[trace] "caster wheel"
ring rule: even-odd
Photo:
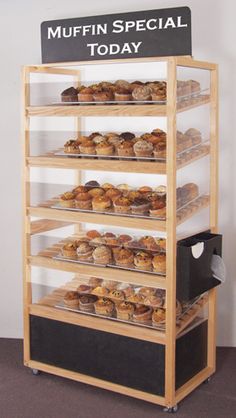
[[[162,410],[165,412],[172,413],[174,413],[178,411],[178,405],[176,405],[172,407],[166,407]]]
[[[211,376],[207,378],[204,382],[206,384],[210,382],[212,378]]]
[[[37,369],[30,369],[32,370],[32,374],[35,375],[35,376],[40,374],[40,371]]]

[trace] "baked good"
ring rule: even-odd
[[[90,196],[95,197],[101,196],[105,194],[105,191],[100,187],[93,187],[95,188],[90,188],[88,192]]]
[[[137,88],[136,86],[132,92],[132,94],[133,100],[138,101],[147,101],[151,100],[151,95],[152,91],[150,87],[146,86],[138,86]]]
[[[144,84],[144,83],[138,80],[136,80],[130,83],[130,87],[129,87],[132,92],[136,87],[138,87],[143,86]]]
[[[166,195],[166,186],[162,185],[161,185],[157,187],[156,186],[155,190],[158,196],[162,196]]]
[[[149,250],[151,251],[155,251],[159,249],[159,248],[155,240],[152,236],[144,236],[140,238],[138,242],[139,243],[139,247],[140,249],[144,248]]]
[[[116,136],[108,137],[108,139],[107,140],[109,144],[113,145],[114,148],[117,153],[117,149],[118,147],[122,142],[124,140],[117,135]]]
[[[94,138],[98,136],[102,136],[103,139],[103,136],[98,132],[93,132],[89,135],[89,139],[94,140]]]
[[[153,154],[154,152],[154,157],[160,159],[165,159],[166,157],[166,142],[164,141],[159,141],[154,147]]]
[[[146,297],[147,296],[155,295],[156,291],[156,289],[155,288],[147,287],[142,287],[139,289],[139,293],[144,296]]]
[[[106,191],[110,189],[113,189],[114,187],[114,185],[110,183],[104,183],[103,185],[102,183],[102,188]]]
[[[117,246],[121,243],[119,243],[119,239],[115,236],[111,237],[113,236],[105,236],[104,239],[105,237],[105,241],[108,246]]]
[[[115,188],[111,188],[109,189],[105,192],[106,196],[110,198],[113,202],[117,197],[121,196],[122,192],[119,189]]]
[[[130,84],[129,82],[125,80],[120,79],[115,82],[115,86],[118,88],[122,88],[128,90],[130,89]]]
[[[134,156],[133,142],[129,140],[123,140],[117,147],[117,152],[119,156],[128,157]]]
[[[97,246],[101,245],[105,245],[106,243],[106,241],[105,237],[101,236],[100,237],[96,237],[94,238],[90,241],[90,245]]]
[[[145,140],[141,140],[137,142],[136,142],[133,147],[135,154],[136,157],[151,157],[153,152],[153,147],[152,143],[149,142]]]
[[[75,207],[81,209],[88,210],[92,209],[92,198],[87,191],[82,193],[78,193],[75,198]]]
[[[189,80],[190,85],[191,89],[191,93],[198,94],[200,93],[201,89],[200,83],[198,81],[194,80]]]
[[[98,237],[101,237],[101,233],[96,230],[90,230],[88,231],[87,231],[86,235],[89,240],[91,240]]]
[[[61,250],[63,256],[72,259],[77,259],[77,246],[75,242],[68,242],[64,244]]]
[[[153,326],[157,326],[162,325],[165,323],[166,316],[166,312],[165,309],[161,308],[155,308],[152,315],[152,322]]]
[[[68,140],[64,145],[64,152],[68,154],[78,154],[80,153],[79,146],[79,142],[76,140]]]
[[[153,191],[151,187],[147,186],[141,186],[138,190],[139,193],[143,196],[149,196],[150,192],[151,194],[152,192]]]
[[[164,200],[159,199],[151,202],[151,206],[149,210],[151,216],[159,218],[165,218],[166,216],[166,204]]]
[[[60,196],[60,205],[64,207],[70,208],[74,207],[75,203],[75,193],[73,192],[66,192]]]
[[[155,88],[152,88],[151,91],[151,99],[154,101],[162,102],[166,100],[166,90],[164,89],[158,88],[159,87]]]
[[[93,259],[92,255],[93,251],[93,249],[88,243],[84,242],[79,245],[77,249],[77,256],[78,260],[83,261],[92,261]]]
[[[155,238],[155,240],[160,250],[165,251],[166,249],[166,239],[164,238]]]
[[[129,235],[125,234],[121,234],[120,236],[119,234],[119,242],[123,245],[128,242],[132,241],[132,237]]]
[[[144,270],[151,270],[152,268],[152,262],[153,256],[150,254],[144,251],[140,251],[136,253],[134,257],[134,264],[137,269]]]
[[[105,296],[109,294],[109,289],[103,286],[98,286],[94,288],[91,293],[95,295],[100,297]]]
[[[115,261],[117,265],[124,267],[128,267],[132,265],[134,260],[134,255],[132,251],[126,248],[120,248],[117,252],[115,256]]]
[[[93,258],[95,263],[100,264],[106,265],[106,264],[110,263],[112,259],[112,255],[111,250],[110,248],[104,245],[101,246],[98,247],[97,246],[93,252]]]
[[[131,200],[133,201],[135,198],[139,198],[143,196],[142,195],[139,191],[135,190],[130,190],[132,191],[128,192],[127,196],[125,197],[127,197]]]
[[[108,296],[113,300],[117,301],[121,301],[124,300],[124,294],[122,290],[114,289],[110,291]]]
[[[110,208],[112,206],[112,202],[110,198],[104,195],[102,196],[98,196],[93,198],[92,203],[93,210],[98,211],[103,211]]]
[[[148,306],[157,307],[161,307],[163,304],[163,298],[162,296],[158,294],[153,294],[155,295],[147,295],[144,300],[144,304]]]
[[[95,155],[96,153],[95,149],[95,145],[93,141],[89,140],[86,141],[81,143],[79,147],[80,153],[83,154]]]
[[[81,193],[87,192],[89,190],[84,186],[81,185],[77,186],[71,191],[76,194]]]
[[[116,305],[116,314],[118,319],[127,320],[132,320],[133,314],[135,309],[133,304],[126,301],[124,301]]]
[[[202,136],[200,131],[194,128],[192,128],[188,129],[185,133],[185,137],[186,136],[190,137],[192,141],[192,145],[197,145],[201,143],[202,141]]]
[[[116,289],[118,285],[118,282],[113,280],[103,280],[102,285],[103,286],[109,289],[109,290]]]
[[[92,102],[93,100],[93,89],[92,89],[89,87],[84,87],[79,90],[78,96],[78,100],[81,102]]]
[[[136,307],[133,314],[133,320],[134,322],[138,322],[145,323],[150,321],[152,317],[152,312],[153,312],[152,308],[144,305],[142,305],[137,307]]]
[[[118,136],[121,138],[125,140],[133,140],[135,139],[135,135],[133,133],[129,132],[123,132]]]
[[[114,97],[116,101],[130,101],[132,100],[132,96],[130,90],[123,88],[119,87],[121,88],[117,88],[117,89],[114,93]]]
[[[166,271],[166,255],[164,253],[160,253],[160,254],[155,255],[152,260],[153,268],[153,270],[159,273],[163,273],[163,275]]]
[[[102,142],[106,139],[105,136],[103,136],[99,134],[95,135],[92,139],[95,145],[97,145]]]
[[[131,295],[126,296],[127,301],[134,303],[138,305],[143,304],[145,297],[142,295],[138,293],[133,292],[133,293],[129,294]]]
[[[95,180],[91,180],[85,183],[85,187],[88,189],[99,188],[100,186],[100,184]]]
[[[96,151],[97,155],[113,155],[114,151],[114,148],[112,144],[111,145],[108,141],[104,141],[99,143],[98,143],[96,147]]]
[[[101,89],[97,89],[93,94],[93,98],[95,102],[103,102],[110,101],[114,100],[114,96],[112,90],[110,89],[103,88]]]
[[[79,307],[81,311],[93,313],[94,311],[94,303],[99,299],[94,295],[81,295],[79,298]]]
[[[182,306],[181,304],[177,299],[176,301],[176,316],[179,317],[177,316],[181,315],[183,308],[182,310]],[[163,303],[163,307],[165,310],[167,306],[166,305],[166,298],[164,298]]]
[[[150,202],[145,198],[139,197],[141,198],[135,198],[132,203],[131,206],[131,212],[134,214],[138,214],[143,215],[147,213],[150,207]]]
[[[78,100],[78,90],[76,88],[72,87],[69,88],[65,90],[61,93],[61,98],[62,102],[77,102]]]
[[[190,201],[198,197],[199,193],[199,191],[198,186],[194,183],[186,183],[182,188],[182,192],[187,194],[187,201]]]
[[[114,205],[114,209],[116,213],[129,213],[130,211],[130,206],[132,202],[131,201],[129,198],[122,196],[118,196],[120,197],[115,198],[113,202]]]
[[[114,305],[112,301],[106,298],[101,298],[97,300],[94,305],[96,314],[102,315],[110,317],[113,315]]]
[[[69,291],[65,293],[63,300],[65,305],[71,308],[78,308],[79,304],[79,295],[77,291]]]
[[[92,289],[92,286],[87,285],[83,284],[81,284],[77,289],[78,293],[80,294],[84,294],[91,293]]]
[[[122,184],[117,185],[117,188],[123,192],[123,193],[131,189],[131,187],[127,184],[124,183]]]
[[[103,281],[104,280],[96,277],[90,277],[89,282],[88,280],[88,284],[92,287],[96,287],[100,285],[101,285],[101,284]]]

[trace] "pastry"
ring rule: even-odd
[[[100,187],[93,187],[95,188],[90,188],[88,192],[91,197],[96,197],[101,196],[105,194],[105,191]]]
[[[125,89],[128,90],[130,89],[130,83],[128,81],[124,80],[117,80],[115,83],[116,87],[119,88]]]
[[[92,287],[95,287],[100,286],[103,281],[102,279],[95,277],[90,277],[89,282],[88,280],[88,284]]]
[[[112,206],[112,202],[110,198],[104,195],[102,196],[98,196],[93,198],[92,203],[93,210],[98,211],[103,211],[110,208]]]
[[[75,198],[75,204],[76,208],[83,209],[83,210],[87,210],[92,209],[92,198],[87,191],[83,193],[78,193]]]
[[[118,284],[117,287],[118,290],[122,290],[124,294],[125,299],[126,298],[132,295],[134,295],[135,291],[134,293],[134,288],[130,285],[126,283],[122,282]]]
[[[118,319],[127,320],[132,320],[133,314],[135,309],[133,304],[125,301],[122,302],[116,305],[116,311],[117,317]]]
[[[135,155],[134,153],[133,146],[133,142],[129,140],[124,140],[118,145],[117,150],[119,156],[128,157],[134,156]]]
[[[153,154],[154,152],[154,157],[158,159],[165,159],[166,157],[166,142],[162,141],[158,142],[154,147],[154,149]]]
[[[192,141],[192,145],[197,145],[201,143],[202,142],[202,138],[201,133],[200,131],[194,128],[192,128],[188,129],[185,133],[185,137],[186,136],[190,137]]]
[[[113,145],[114,148],[117,153],[117,150],[118,146],[122,143],[123,139],[116,135],[116,136],[109,137],[107,140],[109,144]]]
[[[119,87],[121,88],[117,88],[117,89],[114,93],[114,97],[116,101],[130,101],[132,100],[132,96],[130,90],[123,88]]]
[[[79,307],[81,311],[93,313],[94,311],[94,303],[99,299],[94,295],[83,295],[79,297]]]
[[[166,142],[165,140],[158,136],[151,134],[145,134],[140,137],[144,140],[145,140],[153,145],[153,147],[157,144],[162,141],[165,142]]]
[[[151,216],[153,216],[159,218],[165,218],[166,216],[166,204],[163,200],[159,199],[160,200],[156,200],[152,202],[151,201],[151,206],[149,210]]]
[[[147,186],[141,186],[138,190],[139,193],[143,196],[148,196],[153,191],[151,187]]]
[[[80,294],[84,294],[91,293],[92,289],[92,286],[87,285],[83,284],[81,284],[77,289],[78,293]]]
[[[130,87],[129,87],[132,92],[135,88],[145,85],[144,84],[144,83],[138,80],[135,81],[131,83],[130,82]]]
[[[190,85],[191,89],[191,93],[199,94],[201,90],[200,83],[195,80],[189,80]]]
[[[118,285],[118,282],[117,281],[109,280],[103,280],[102,285],[103,286],[109,289],[110,290],[116,289]]]
[[[129,132],[123,132],[118,136],[124,140],[133,140],[135,139],[135,135],[133,133]]]
[[[87,141],[83,142],[82,142],[79,147],[80,151],[81,154],[85,154],[94,155],[96,154],[96,150],[94,142],[90,140]]]
[[[108,189],[105,194],[106,194],[106,196],[110,198],[113,202],[117,197],[121,196],[122,192],[116,188],[110,188],[112,189]]]
[[[143,248],[147,249],[151,251],[157,251],[159,248],[155,240],[152,236],[145,236],[141,238],[140,237],[139,243],[139,247],[140,249]]]
[[[152,319],[152,313],[153,311],[151,307],[146,306],[142,305],[135,308],[133,315],[133,321],[136,322],[146,323],[147,322]]]
[[[132,94],[133,100],[138,101],[147,101],[151,100],[151,95],[152,91],[150,87],[146,86],[138,86],[137,88],[136,86],[132,92]]]
[[[95,102],[105,102],[114,100],[114,96],[112,90],[108,89],[97,89],[93,94],[93,98]]]
[[[132,265],[134,260],[134,255],[132,251],[126,248],[120,248],[117,252],[115,256],[115,261],[117,266],[118,265],[124,267],[128,267]]]
[[[101,237],[100,231],[99,233],[97,230],[91,230],[87,232],[86,235],[89,239],[90,240],[95,239],[93,238]]]
[[[151,157],[153,152],[153,147],[152,143],[149,142],[144,140],[142,140],[135,143],[133,149],[134,147],[135,156],[138,157]]]
[[[115,198],[114,202],[113,200],[114,208],[115,212],[118,213],[129,213],[130,211],[131,203],[132,203],[130,199],[126,197],[122,196]]]
[[[126,296],[127,301],[140,305],[141,304],[143,304],[145,297],[142,295],[138,293],[133,293],[128,296]]]
[[[148,213],[149,207],[150,209],[150,204],[148,200],[144,198],[140,197],[142,198],[135,198],[132,203],[131,206],[131,212],[134,214],[138,214],[143,215],[147,213]]]
[[[93,249],[89,244],[85,242],[80,244],[77,249],[77,256],[78,260],[83,261],[92,261],[93,259],[92,255],[93,251]]]
[[[84,186],[80,185],[76,187],[71,191],[76,194],[81,193],[87,192],[89,190]]]
[[[106,141],[105,141],[98,143],[96,147],[96,151],[97,155],[113,155],[114,149],[113,145]]]
[[[94,288],[91,293],[97,296],[101,297],[105,296],[109,294],[109,289],[103,286],[98,286]]]
[[[132,241],[132,237],[126,234],[123,234],[119,235],[119,242],[123,245],[128,242]]]
[[[126,191],[130,190],[131,187],[127,184],[123,183],[124,184],[120,184],[116,187],[123,192]]]
[[[95,137],[100,136],[103,138],[102,140],[104,140],[104,138],[99,132],[93,132],[89,135],[89,139],[94,140]],[[95,141],[94,141],[95,143],[97,142]]]
[[[97,145],[102,142],[105,141],[106,138],[103,136],[99,134],[95,135],[92,139],[95,145]]]
[[[97,246],[101,245],[105,245],[106,243],[106,239],[104,237],[100,236],[101,237],[97,237],[93,238],[90,242],[90,245]]]
[[[198,186],[194,183],[186,183],[182,188],[182,192],[187,193],[187,201],[190,201],[198,197],[199,193],[199,191]]]
[[[163,304],[163,297],[159,295],[147,295],[145,298],[144,303],[145,305],[155,307],[161,307]]]
[[[153,268],[153,270],[159,273],[165,274],[166,270],[166,255],[162,253],[155,255],[152,260]]]
[[[79,145],[78,141],[74,140],[68,140],[64,145],[64,152],[70,154],[78,154],[80,153],[79,146]]]
[[[60,205],[64,207],[70,208],[74,207],[75,201],[75,193],[71,192],[66,192],[60,196]]]
[[[156,289],[155,288],[147,287],[142,287],[140,288],[138,293],[139,293],[144,296],[146,297],[148,296],[155,295],[156,291]]]
[[[102,315],[110,317],[112,316],[114,308],[114,306],[113,302],[108,299],[104,298],[101,298],[96,301],[94,305],[96,314]]]
[[[78,90],[76,88],[72,87],[69,88],[65,90],[61,93],[61,98],[62,102],[78,102]]]
[[[124,300],[124,294],[122,290],[114,289],[110,291],[108,297],[116,301],[120,301]]]
[[[142,195],[139,191],[135,190],[131,190],[133,191],[128,192],[127,197],[131,200],[133,201],[135,198],[139,198],[143,196]]]
[[[79,304],[79,295],[77,291],[69,291],[65,293],[64,298],[63,300],[65,305],[71,308],[78,308]]]
[[[152,255],[148,253],[143,251],[139,251],[134,257],[134,264],[137,269],[144,270],[148,270],[148,271],[152,269],[152,259],[153,259]]]
[[[78,100],[81,102],[92,102],[93,100],[93,89],[90,88],[90,87],[87,87],[80,89],[78,95]]]
[[[152,315],[152,322],[153,326],[158,326],[165,323],[166,313],[165,309],[161,308],[155,308]]]
[[[85,183],[85,187],[88,189],[99,188],[100,186],[100,185],[97,181],[93,180],[89,181]]]
[[[111,250],[110,248],[104,245],[97,247],[93,252],[93,258],[95,263],[105,265],[110,263],[112,259],[112,255]]]
[[[112,236],[106,236],[105,239],[105,243],[109,246],[119,246],[120,242],[119,244],[119,240],[116,236],[110,237]]]
[[[61,251],[63,256],[72,259],[77,259],[77,244],[76,246],[75,242],[66,242],[68,243],[64,244]]]
[[[164,238],[156,238],[155,240],[160,250],[165,251],[166,249],[166,239]]]
[[[164,89],[156,88],[152,88],[151,94],[151,98],[153,101],[162,102],[166,100],[166,90]]]
[[[104,183],[103,185],[102,183],[102,188],[106,191],[112,189],[114,189],[114,185],[113,185],[110,183]]]
[[[161,185],[157,187],[156,188],[155,190],[158,196],[162,196],[166,195],[166,186]]]

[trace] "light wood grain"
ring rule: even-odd
[[[46,74],[65,75],[74,76],[79,74],[79,70],[76,69],[60,68],[49,66],[42,66],[38,65],[36,66],[30,66],[26,67],[28,72],[31,73],[42,73]]]
[[[214,371],[213,371],[211,367],[206,367],[192,378],[176,391],[176,403],[178,403],[179,402],[189,394],[209,377],[213,374]]]
[[[216,69],[216,64],[208,62],[197,60],[191,58],[189,57],[180,56],[176,57],[176,62],[178,66],[188,67],[201,69],[204,70],[212,70]]]

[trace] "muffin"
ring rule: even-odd
[[[132,92],[132,97],[134,101],[147,101],[151,100],[151,95],[152,91],[150,87],[146,86],[138,86],[140,87],[135,87],[133,91]]]
[[[68,242],[64,244],[61,251],[63,256],[72,259],[77,259],[77,244],[76,246],[75,242]]]
[[[72,308],[78,308],[79,306],[79,295],[77,291],[69,291],[65,293],[63,301],[66,306]]]
[[[92,198],[87,191],[83,193],[78,193],[75,198],[75,207],[81,209],[85,210],[89,210],[92,209]]]
[[[77,186],[71,191],[76,194],[81,193],[87,192],[88,190],[85,186],[81,185]]]
[[[161,185],[157,187],[156,186],[155,192],[156,190],[157,195],[162,197],[162,196],[166,195],[166,186],[162,185]]]
[[[125,140],[129,140],[131,141],[135,139],[135,135],[131,132],[126,131],[128,132],[123,132],[119,135],[121,139]]]
[[[94,142],[90,140],[87,141],[82,143],[81,143],[79,147],[80,151],[81,154],[85,154],[94,155],[96,154],[96,150]]]
[[[106,193],[106,191],[114,188],[114,185],[110,183],[105,183],[101,185],[103,186],[102,187],[105,191]]]
[[[73,208],[75,204],[75,193],[71,192],[66,192],[60,196],[60,205],[64,207],[71,208]]]
[[[147,249],[151,251],[157,251],[159,248],[155,240],[152,236],[144,236],[139,239],[139,248],[142,249],[142,248]]]
[[[103,141],[96,145],[96,151],[97,155],[113,155],[114,151],[114,148],[112,144],[111,144],[107,141]]]
[[[86,188],[91,190],[92,189],[96,188],[100,188],[100,184],[96,181],[95,180],[91,180],[87,182],[86,181],[85,186]]]
[[[88,312],[93,313],[94,311],[94,303],[99,299],[94,295],[83,295],[79,297],[79,306],[80,310],[84,312]]]
[[[113,314],[114,306],[113,302],[108,299],[105,298],[101,298],[96,301],[94,305],[96,314],[111,317]]]
[[[89,244],[85,242],[85,243],[80,244],[77,249],[77,256],[78,260],[83,261],[92,261],[93,259],[92,255],[93,253],[93,249]]]
[[[117,150],[120,144],[122,143],[123,139],[116,135],[117,136],[108,137],[107,142],[108,140],[108,143],[112,145],[114,148],[116,154],[117,152]]]
[[[156,88],[152,88],[151,97],[152,101],[162,102],[166,101],[166,90],[164,89]]]
[[[85,87],[81,89],[80,88],[78,95],[78,101],[83,102],[92,102],[93,100],[93,89],[92,89],[89,87]]]
[[[166,273],[166,255],[162,253],[155,255],[152,260],[153,270],[156,272],[164,274]]]
[[[129,242],[132,241],[132,237],[129,235],[125,234],[121,234],[120,236],[119,234],[119,243],[122,245],[124,245]]]
[[[151,157],[153,152],[153,147],[152,143],[149,142],[144,140],[141,140],[135,143],[133,149],[134,147],[135,156],[138,157]]]
[[[118,319],[127,320],[132,320],[133,314],[135,309],[133,304],[125,301],[122,302],[116,305],[116,314]]]
[[[97,135],[92,138],[92,139],[94,143],[94,144],[98,145],[99,143],[104,142],[106,138],[104,138],[106,137],[99,134],[97,134]]]
[[[150,321],[152,317],[152,313],[153,311],[151,307],[146,306],[142,305],[143,306],[136,307],[133,314],[133,321],[135,322],[146,323]]]
[[[124,140],[124,141],[119,144],[121,145],[118,145],[117,150],[118,155],[124,157],[131,157],[135,155],[134,152],[133,145],[134,145],[132,141],[128,140]]]
[[[103,286],[98,286],[94,288],[91,293],[94,295],[101,297],[106,296],[109,294],[109,289]]]
[[[159,199],[160,200],[156,200],[152,202],[151,201],[151,206],[149,210],[150,215],[153,217],[155,217],[163,219],[166,217],[166,204],[163,200]]]
[[[122,196],[120,196],[115,199],[113,203],[114,205],[114,211],[117,213],[128,213],[130,212],[131,204],[132,203],[130,199],[126,197]]]
[[[130,83],[128,81],[124,80],[120,79],[122,80],[117,80],[115,83],[116,88],[119,89],[119,88],[129,90],[130,88]]]
[[[101,264],[105,265],[110,263],[112,260],[112,254],[110,248],[104,245],[103,245],[96,248],[95,249],[92,254],[94,261],[97,264]]]
[[[182,192],[185,193],[186,191],[187,195],[187,201],[190,201],[198,197],[199,193],[199,191],[198,186],[194,183],[186,183],[182,188]]]
[[[103,196],[105,194],[105,190],[104,192],[103,188],[99,187],[93,187],[95,188],[90,188],[88,192],[91,197],[94,198],[94,197]]]
[[[161,308],[155,308],[152,315],[152,322],[153,326],[157,326],[165,324],[166,314],[165,309]]]
[[[150,203],[147,199],[140,197],[142,198],[135,198],[132,203],[131,206],[131,212],[134,214],[138,214],[143,215],[148,213],[150,207]]]
[[[99,231],[95,230],[89,230],[88,232],[87,230],[86,237],[90,240],[91,240],[98,237],[101,237],[101,233]]]
[[[126,248],[120,248],[117,252],[115,256],[115,259],[116,265],[123,267],[127,267],[132,266],[134,259],[134,255],[132,251]]]
[[[112,204],[112,202],[110,198],[104,195],[102,196],[98,196],[93,198],[92,200],[92,204],[93,210],[98,211],[103,211],[108,209],[111,208]]]
[[[152,255],[148,253],[143,251],[139,251],[134,257],[134,262],[135,268],[136,268],[140,270],[145,270],[149,271],[152,270],[152,259],[153,259]]]
[[[69,88],[65,90],[61,93],[61,98],[62,102],[77,102],[78,100],[78,90],[76,88],[72,87]]]
[[[103,280],[104,279],[102,279],[95,277],[90,277],[89,282],[88,280],[88,285],[92,286],[90,287],[95,287],[100,286]]]
[[[122,193],[119,189],[115,188],[110,188],[112,189],[108,189],[105,194],[108,197],[113,201],[118,197],[119,197],[123,194]]]
[[[74,140],[68,140],[64,145],[64,152],[68,154],[79,154],[80,152],[79,148],[79,144],[78,141]]]
[[[185,133],[185,137],[186,136],[190,137],[192,141],[192,145],[197,145],[201,143],[202,141],[202,136],[200,131],[194,128],[192,128],[188,129]]]
[[[155,238],[155,241],[161,251],[166,251],[166,239],[164,238]]]
[[[158,159],[165,159],[166,157],[166,142],[162,141],[158,142],[154,147],[153,154],[154,152],[154,157]]]
[[[123,88],[118,88],[114,93],[115,102],[116,101],[120,102],[125,101],[130,101],[132,100],[132,96],[130,90]]]
[[[92,289],[92,286],[86,285],[87,284],[82,284],[77,288],[77,292],[80,294],[84,294],[91,293]]]
[[[106,243],[106,239],[104,237],[100,236],[101,237],[96,237],[91,240],[90,241],[90,245],[94,246],[105,245]]]
[[[112,90],[108,89],[99,89],[93,92],[93,98],[95,102],[105,102],[114,100],[114,96]]]

